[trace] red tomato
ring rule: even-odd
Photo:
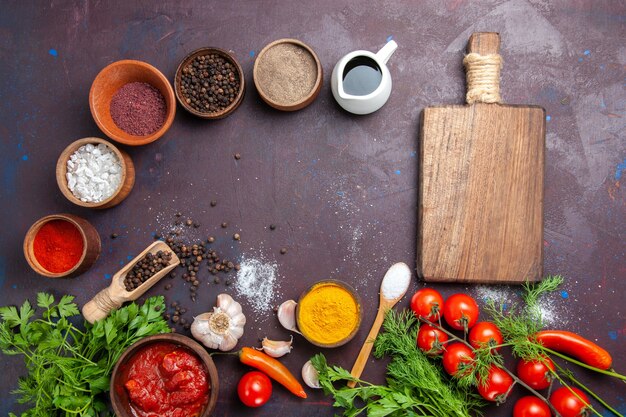
[[[511,376],[501,368],[494,365],[492,365],[489,371],[488,376],[484,382],[484,384],[478,383],[478,391],[481,396],[487,400],[496,402],[500,404],[504,402],[510,391],[514,382]]]
[[[467,367],[475,357],[473,350],[463,343],[456,342],[447,345],[444,352],[442,361],[445,371],[450,375],[456,375],[460,367],[461,371],[459,376],[461,376],[469,370]]]
[[[542,400],[535,396],[526,396],[519,399],[515,404],[513,411],[513,417],[551,417],[552,415],[551,411],[548,405]]]
[[[457,330],[467,330],[474,326],[478,319],[479,313],[479,309],[475,300],[469,295],[458,293],[450,296],[444,303],[443,314],[446,322],[453,328]]]
[[[539,390],[547,388],[550,384],[552,377],[551,370],[554,370],[554,364],[551,359],[545,356],[545,362],[537,361],[528,361],[520,360],[517,365],[517,374],[520,379],[534,389]]]
[[[588,415],[588,414],[584,411],[589,404],[589,399],[580,389],[571,387],[571,388],[583,401],[580,399],[566,387],[560,387],[552,393],[549,400],[550,402],[562,417],[576,417]]]
[[[443,349],[443,344],[448,341],[448,335],[442,331],[427,324],[422,324],[419,329],[417,336],[417,346],[424,352],[430,355],[437,355],[441,353]]]
[[[264,373],[257,371],[252,371],[245,374],[239,381],[237,391],[240,399],[247,407],[259,407],[266,403],[269,399],[272,393],[272,384],[270,378]]]
[[[416,292],[412,297],[410,305],[412,310],[417,317],[422,317],[432,322],[436,322],[440,319],[444,304],[443,298],[439,292],[430,288],[425,288]]]
[[[503,342],[503,337],[499,328],[494,323],[488,322],[478,322],[471,330],[469,334],[469,339],[470,343],[474,348],[478,348],[486,346],[498,346],[495,350],[500,350],[500,346]]]

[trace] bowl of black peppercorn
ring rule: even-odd
[[[245,88],[245,83],[243,71],[240,65],[230,53],[222,49],[211,47],[205,47],[193,51],[182,60],[176,72],[174,83],[177,100],[185,110],[196,116],[206,119],[220,119],[229,115],[237,109],[243,99]]]

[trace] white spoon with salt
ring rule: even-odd
[[[373,347],[373,343],[377,336],[384,320],[385,312],[394,307],[397,302],[404,296],[410,285],[411,273],[410,269],[404,262],[400,262],[393,265],[389,268],[382,281],[380,289],[380,294],[379,307],[377,315],[370,331],[351,370],[351,374],[355,379],[361,376]],[[347,385],[353,388],[357,383],[351,380]]]

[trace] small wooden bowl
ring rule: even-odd
[[[29,229],[25,237],[23,245],[23,249],[25,257],[30,267],[39,274],[51,278],[61,278],[77,276],[89,269],[97,259],[101,251],[101,242],[99,234],[93,226],[86,220],[80,217],[69,214],[52,214],[44,217],[36,221]],[[81,257],[75,266],[71,269],[67,271],[59,273],[50,272],[41,266],[37,260],[34,253],[33,245],[35,237],[43,225],[54,220],[64,220],[74,225],[80,232],[83,239],[83,252]]]
[[[88,137],[76,141],[70,144],[61,154],[57,162],[56,169],[56,175],[57,183],[61,191],[66,198],[73,203],[79,206],[90,208],[103,209],[115,206],[123,201],[128,195],[134,186],[135,180],[135,171],[133,162],[129,155],[124,151],[119,149],[106,140],[94,137]],[[118,188],[109,198],[99,202],[84,202],[75,196],[69,188],[67,180],[67,162],[73,153],[77,151],[82,146],[88,144],[104,144],[112,150],[117,155],[122,167],[122,179]]]
[[[181,106],[190,113],[198,117],[206,119],[221,119],[226,117],[235,111],[239,106],[243,100],[245,89],[245,80],[242,68],[233,55],[226,51],[219,48],[211,47],[205,47],[196,50],[187,55],[181,62],[178,67],[175,75],[174,84],[176,97]],[[221,56],[234,66],[237,72],[240,82],[240,87],[234,100],[229,106],[222,110],[217,112],[200,112],[189,105],[186,101],[182,93],[181,80],[184,68],[198,56],[203,56],[210,54],[216,54]]]
[[[116,273],[112,277],[110,285],[102,290],[91,300],[84,305],[82,309],[82,313],[85,319],[91,323],[101,319],[107,317],[111,310],[121,307],[124,302],[136,300],[161,279],[180,264],[180,260],[174,252],[165,242],[158,240],[151,244]],[[132,291],[127,291],[124,284],[124,280],[126,276],[139,261],[148,253],[157,254],[159,250],[171,252],[172,258],[167,266],[153,275]]]
[[[217,369],[211,357],[202,346],[190,338],[176,333],[170,333],[145,337],[126,349],[116,364],[112,372],[110,390],[110,398],[113,409],[117,417],[133,417],[133,413],[130,408],[130,402],[127,391],[124,386],[124,380],[127,375],[127,365],[133,355],[141,349],[154,343],[165,342],[185,347],[195,354],[205,366],[207,372],[210,389],[208,402],[205,408],[199,417],[209,417],[214,409],[218,400],[219,384]]]
[[[362,319],[362,307],[360,298],[352,286],[342,281],[329,279],[327,280],[322,280],[315,283],[300,295],[296,308],[296,319],[297,325],[304,338],[311,343],[319,347],[326,348],[335,348],[344,345],[354,338],[360,327]],[[300,308],[302,300],[313,290],[324,285],[335,285],[344,289],[353,297],[358,309],[358,315],[357,322],[353,330],[345,338],[333,343],[323,343],[310,338],[302,331],[302,327],[300,323]]]
[[[272,107],[284,111],[294,111],[302,109],[312,103],[320,92],[323,76],[323,71],[319,59],[311,47],[296,39],[280,39],[269,44],[263,48],[256,58],[253,71],[254,82],[259,94],[264,101]]]
[[[168,80],[158,69],[145,62],[134,60],[122,60],[113,63],[101,70],[92,83],[89,95],[89,102],[92,115],[99,128],[110,138],[120,143],[133,146],[143,145],[155,141],[165,134],[172,124],[176,113],[176,107],[173,89]],[[132,135],[119,128],[112,119],[110,112],[110,103],[112,98],[119,89],[125,85],[134,82],[145,82],[158,89],[164,97],[167,108],[166,120],[159,130],[149,135],[141,136]]]

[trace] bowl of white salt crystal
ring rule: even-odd
[[[65,197],[75,204],[84,207],[102,209],[113,207],[123,201],[131,191],[135,181],[135,172],[133,163],[129,155],[104,139],[93,137],[88,137],[73,142],[62,152],[57,162],[56,171],[56,177],[59,188]]]

